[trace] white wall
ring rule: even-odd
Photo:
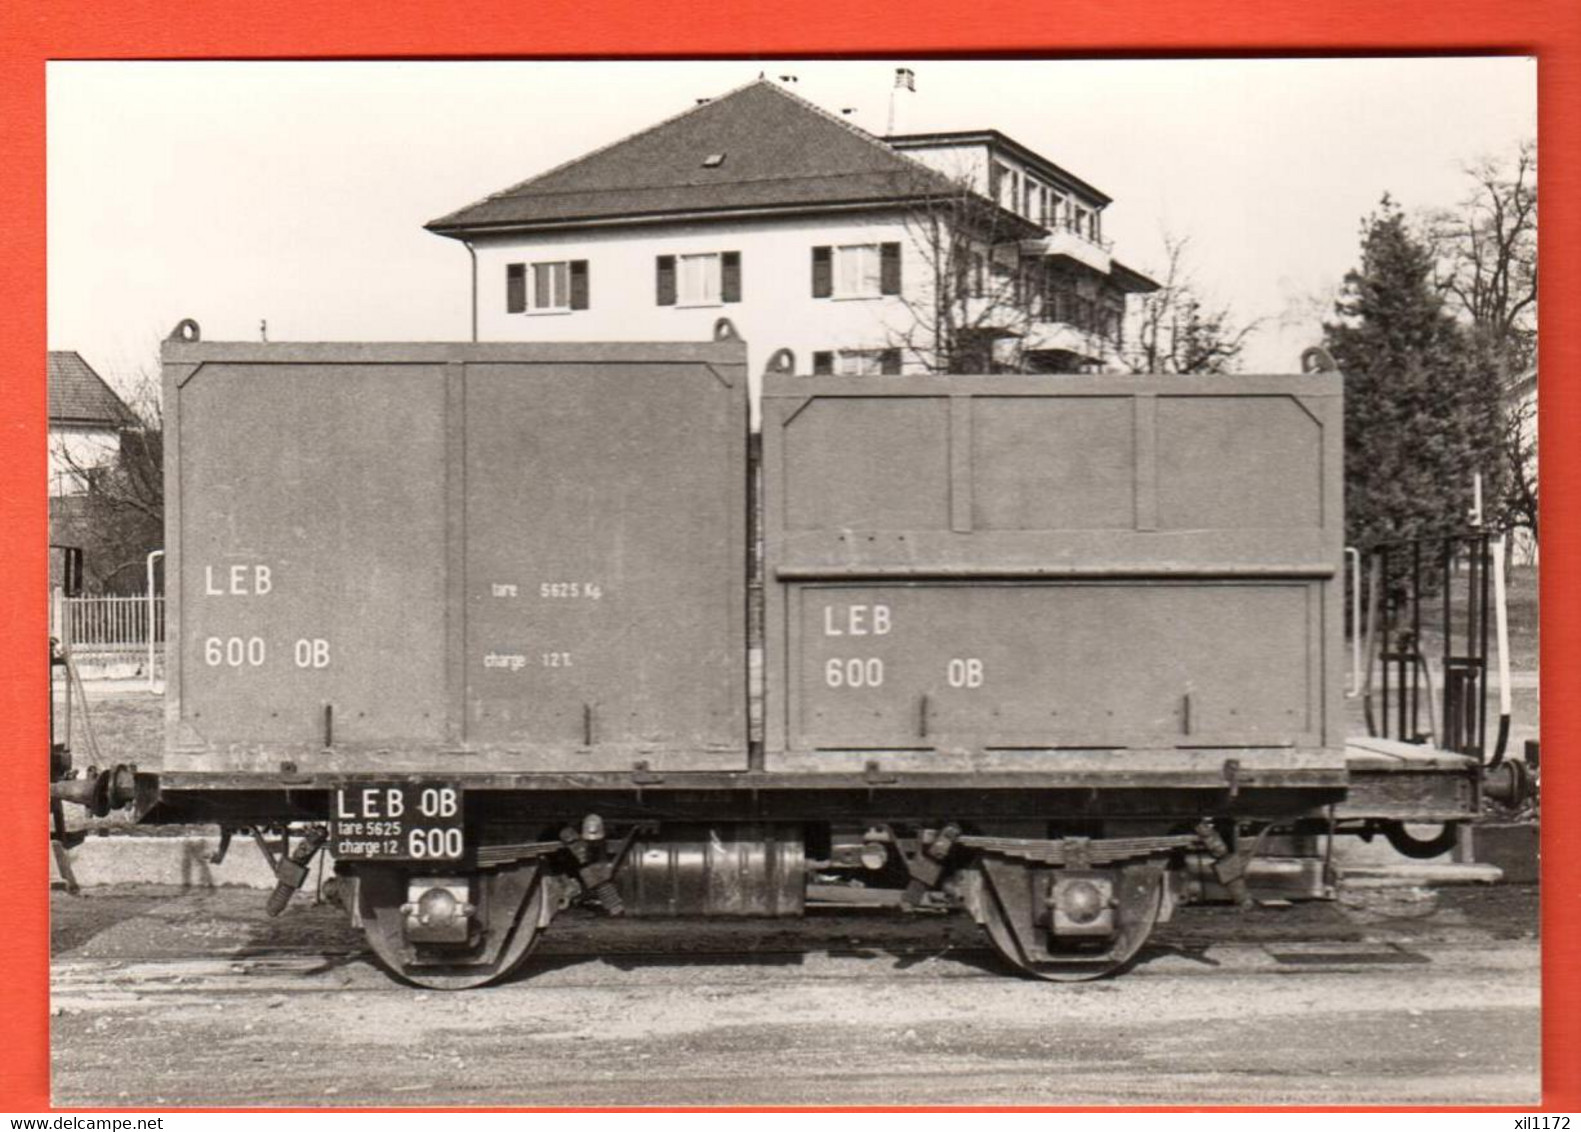
[[[749,346],[749,369],[755,406],[761,371],[774,351],[784,347],[795,351],[797,372],[810,374],[814,350],[878,349],[896,345],[915,323],[903,300],[893,297],[850,299],[812,298],[811,248],[818,245],[899,242],[902,249],[902,289],[910,296],[922,295],[932,276],[916,233],[896,214],[867,214],[845,218],[831,217],[653,226],[494,238],[476,244],[478,264],[478,332],[480,341],[704,341],[712,339],[716,319],[728,317]],[[701,307],[659,306],[656,300],[656,256],[735,251],[741,254],[742,301]],[[506,313],[506,264],[578,259],[589,261],[589,309],[562,313]],[[459,284],[468,268],[467,255],[458,244],[455,261]]]
[[[49,431],[49,495],[54,496],[78,494],[85,488],[73,468],[89,469],[105,465],[113,460],[119,448],[119,434],[113,430],[51,425]]]
[[[954,181],[969,184],[975,191],[987,195],[988,147],[984,144],[961,144],[908,148],[901,151],[908,157],[929,166]]]

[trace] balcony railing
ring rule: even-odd
[[[1111,239],[1093,235],[1090,231],[1088,225],[1078,224],[1073,217],[1058,217],[1054,218],[1044,217],[1041,222],[1052,232],[1067,232],[1107,253],[1112,252],[1114,244]]]
[[[1080,355],[1102,362],[1118,360],[1121,343],[1118,337],[1104,334],[1075,324],[1044,317],[1033,322],[1023,341],[1023,348],[1032,352],[1057,350]]]

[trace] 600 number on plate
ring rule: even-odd
[[[336,859],[372,861],[457,861],[464,853],[462,790],[454,785],[423,783],[377,783],[346,786],[337,788],[332,816],[331,849]]]

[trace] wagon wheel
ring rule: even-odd
[[[356,870],[358,904],[368,942],[376,957],[391,973],[412,984],[436,990],[462,990],[480,987],[505,979],[521,967],[556,910],[551,887],[536,864],[472,873],[473,896],[482,913],[481,930],[474,930],[472,945],[451,950],[411,944],[405,937],[401,907],[407,895],[408,870],[392,867],[363,867]]]
[[[1135,958],[1156,925],[1164,899],[1165,869],[1162,865],[1132,864],[1116,870],[1116,930],[1113,936],[1095,941],[1060,942],[1034,921],[1036,894],[1047,890],[1036,882],[1052,872],[1015,862],[986,857],[977,864],[980,880],[974,911],[997,952],[1026,975],[1054,982],[1088,981],[1117,973]]]
[[[1401,822],[1391,822],[1382,827],[1384,834],[1391,847],[1403,855],[1415,859],[1430,859],[1452,850],[1458,842],[1458,826],[1454,823],[1444,823],[1433,837],[1419,839],[1409,832]]]

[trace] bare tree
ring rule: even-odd
[[[158,379],[144,372],[138,377],[127,403],[138,423],[121,431],[118,447],[112,457],[102,463],[91,461],[65,444],[55,451],[66,471],[81,488],[79,493],[52,501],[57,537],[84,548],[85,570],[90,587],[100,591],[139,588],[147,553],[163,545],[163,417]]]
[[[1494,518],[1500,527],[1523,528],[1529,532],[1534,543],[1538,542],[1538,485],[1536,471],[1536,398],[1522,395],[1518,390],[1515,395],[1507,397],[1501,447],[1504,460],[1503,490]]]
[[[906,221],[910,245],[925,274],[922,286],[904,288],[900,296],[907,320],[890,331],[891,342],[911,362],[930,372],[970,373],[1021,369],[1021,346],[1034,318],[1033,292],[1037,282],[1021,257],[1020,241],[1037,233],[1036,226],[1010,213],[976,191],[969,179],[922,175]]]
[[[1503,395],[1502,492],[1495,502],[1494,517],[1501,525],[1526,528],[1537,539],[1538,486],[1536,472],[1535,396],[1527,383],[1537,362],[1537,201],[1535,143],[1526,140],[1510,159],[1485,158],[1464,167],[1471,189],[1456,208],[1429,213],[1424,227],[1436,260],[1435,283],[1460,317],[1470,325],[1480,364],[1493,368]]]
[[[1485,158],[1464,168],[1472,189],[1456,209],[1436,211],[1427,218],[1427,233],[1438,263],[1436,284],[1494,352],[1507,380],[1518,376],[1536,362],[1537,248],[1536,146],[1530,141],[1522,143],[1512,159]]]
[[[1200,292],[1192,276],[1188,254],[1189,238],[1165,233],[1165,266],[1158,290],[1138,298],[1131,323],[1134,329],[1122,352],[1126,367],[1136,373],[1232,373],[1257,322],[1239,325],[1227,306],[1211,306]]]

